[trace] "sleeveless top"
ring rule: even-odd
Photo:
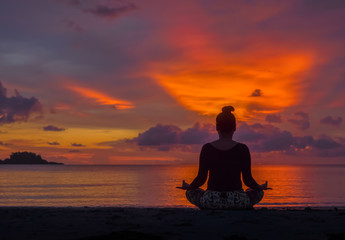
[[[249,149],[245,144],[237,143],[235,146],[228,150],[220,150],[215,148],[212,144],[208,143],[203,146],[200,154],[198,175],[190,185],[192,189],[202,186],[205,182],[209,172],[209,177],[207,190],[220,191],[231,191],[242,190],[241,173],[244,184],[253,189],[257,189],[258,185],[251,175],[251,159]]]

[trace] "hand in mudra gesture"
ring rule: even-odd
[[[273,189],[266,186],[268,186],[268,182],[266,181],[264,184],[260,185],[259,185],[262,190],[271,190]]]
[[[185,190],[189,189],[190,184],[186,183],[185,180],[183,180],[182,185],[182,187],[175,187],[177,188]]]

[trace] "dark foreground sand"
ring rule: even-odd
[[[190,209],[164,208],[48,208],[0,207],[0,240],[31,239],[42,239],[49,240],[62,239],[66,240],[75,239],[91,240],[96,239],[227,239],[235,240],[254,239],[316,239],[327,239],[332,240],[345,239],[345,210],[332,209],[328,210],[312,210],[308,208],[304,210],[288,210],[262,209],[239,211],[219,211]]]

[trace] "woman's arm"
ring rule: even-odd
[[[196,177],[190,185],[188,189],[195,189],[201,186],[206,182],[208,174],[207,157],[207,151],[205,145],[204,145],[200,153],[199,164],[199,169],[197,177]]]
[[[252,176],[251,169],[251,158],[249,150],[247,146],[245,146],[242,169],[242,176],[244,184],[249,187],[253,189],[259,189],[260,187],[257,183]]]

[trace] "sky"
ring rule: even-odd
[[[345,164],[345,14],[345,1],[341,0],[211,0],[168,1],[148,0],[133,1],[117,0],[6,0],[0,2],[0,160],[17,151],[29,151],[41,154],[44,159],[72,164],[196,164],[202,144],[216,139],[215,118],[225,104],[234,106],[238,127],[233,139],[249,145],[253,164]]]

